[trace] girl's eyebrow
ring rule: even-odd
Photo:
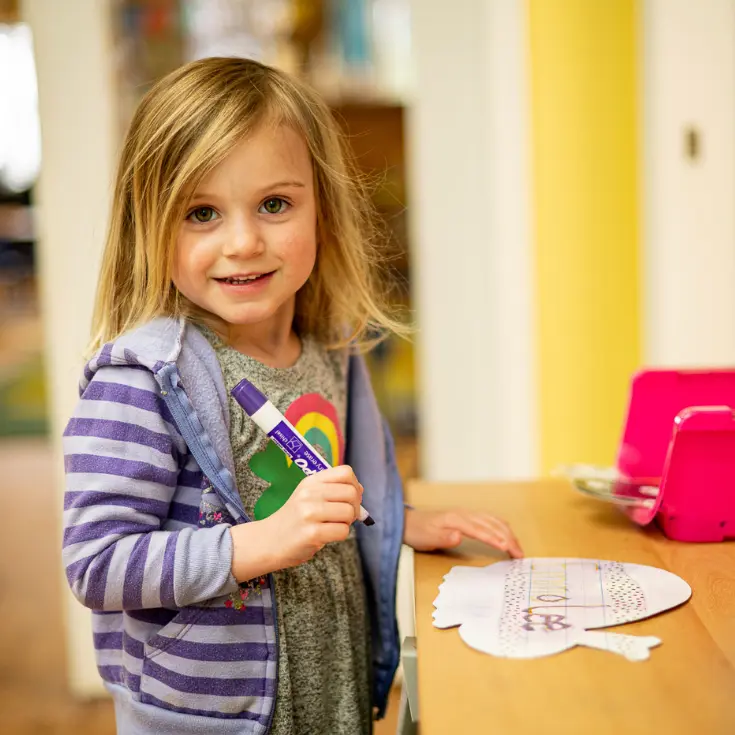
[[[291,181],[281,181],[270,184],[260,189],[258,193],[262,193],[278,189],[291,188],[305,188],[305,184],[303,182],[296,180]],[[213,200],[217,198],[215,195],[210,193],[197,191],[192,195],[191,199],[192,201],[206,199]]]
[[[296,180],[292,180],[290,181],[281,181],[273,183],[267,186],[262,188],[261,191],[270,191],[275,189],[288,188],[303,188],[306,186],[303,182]]]

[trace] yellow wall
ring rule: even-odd
[[[622,424],[629,377],[639,364],[638,227],[637,156],[637,3],[633,0],[529,0],[531,114],[537,305],[541,467],[544,472],[566,462],[612,463]]]

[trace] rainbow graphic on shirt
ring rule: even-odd
[[[332,403],[319,394],[312,393],[303,395],[292,403],[285,413],[285,417],[331,466],[340,465],[344,460],[345,444],[336,410]],[[304,477],[303,473],[281,450],[274,442],[269,441],[265,450],[253,455],[249,462],[251,471],[270,485],[258,500],[254,509],[255,520],[261,520],[271,515],[283,506]]]

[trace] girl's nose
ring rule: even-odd
[[[230,226],[225,234],[225,241],[223,245],[223,254],[227,257],[237,257],[248,258],[261,254],[264,249],[264,244],[258,224],[247,217],[231,217]]]

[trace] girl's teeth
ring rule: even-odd
[[[228,283],[236,285],[249,282],[255,280],[261,276],[252,276],[252,277],[236,279],[232,278],[225,279]]]

